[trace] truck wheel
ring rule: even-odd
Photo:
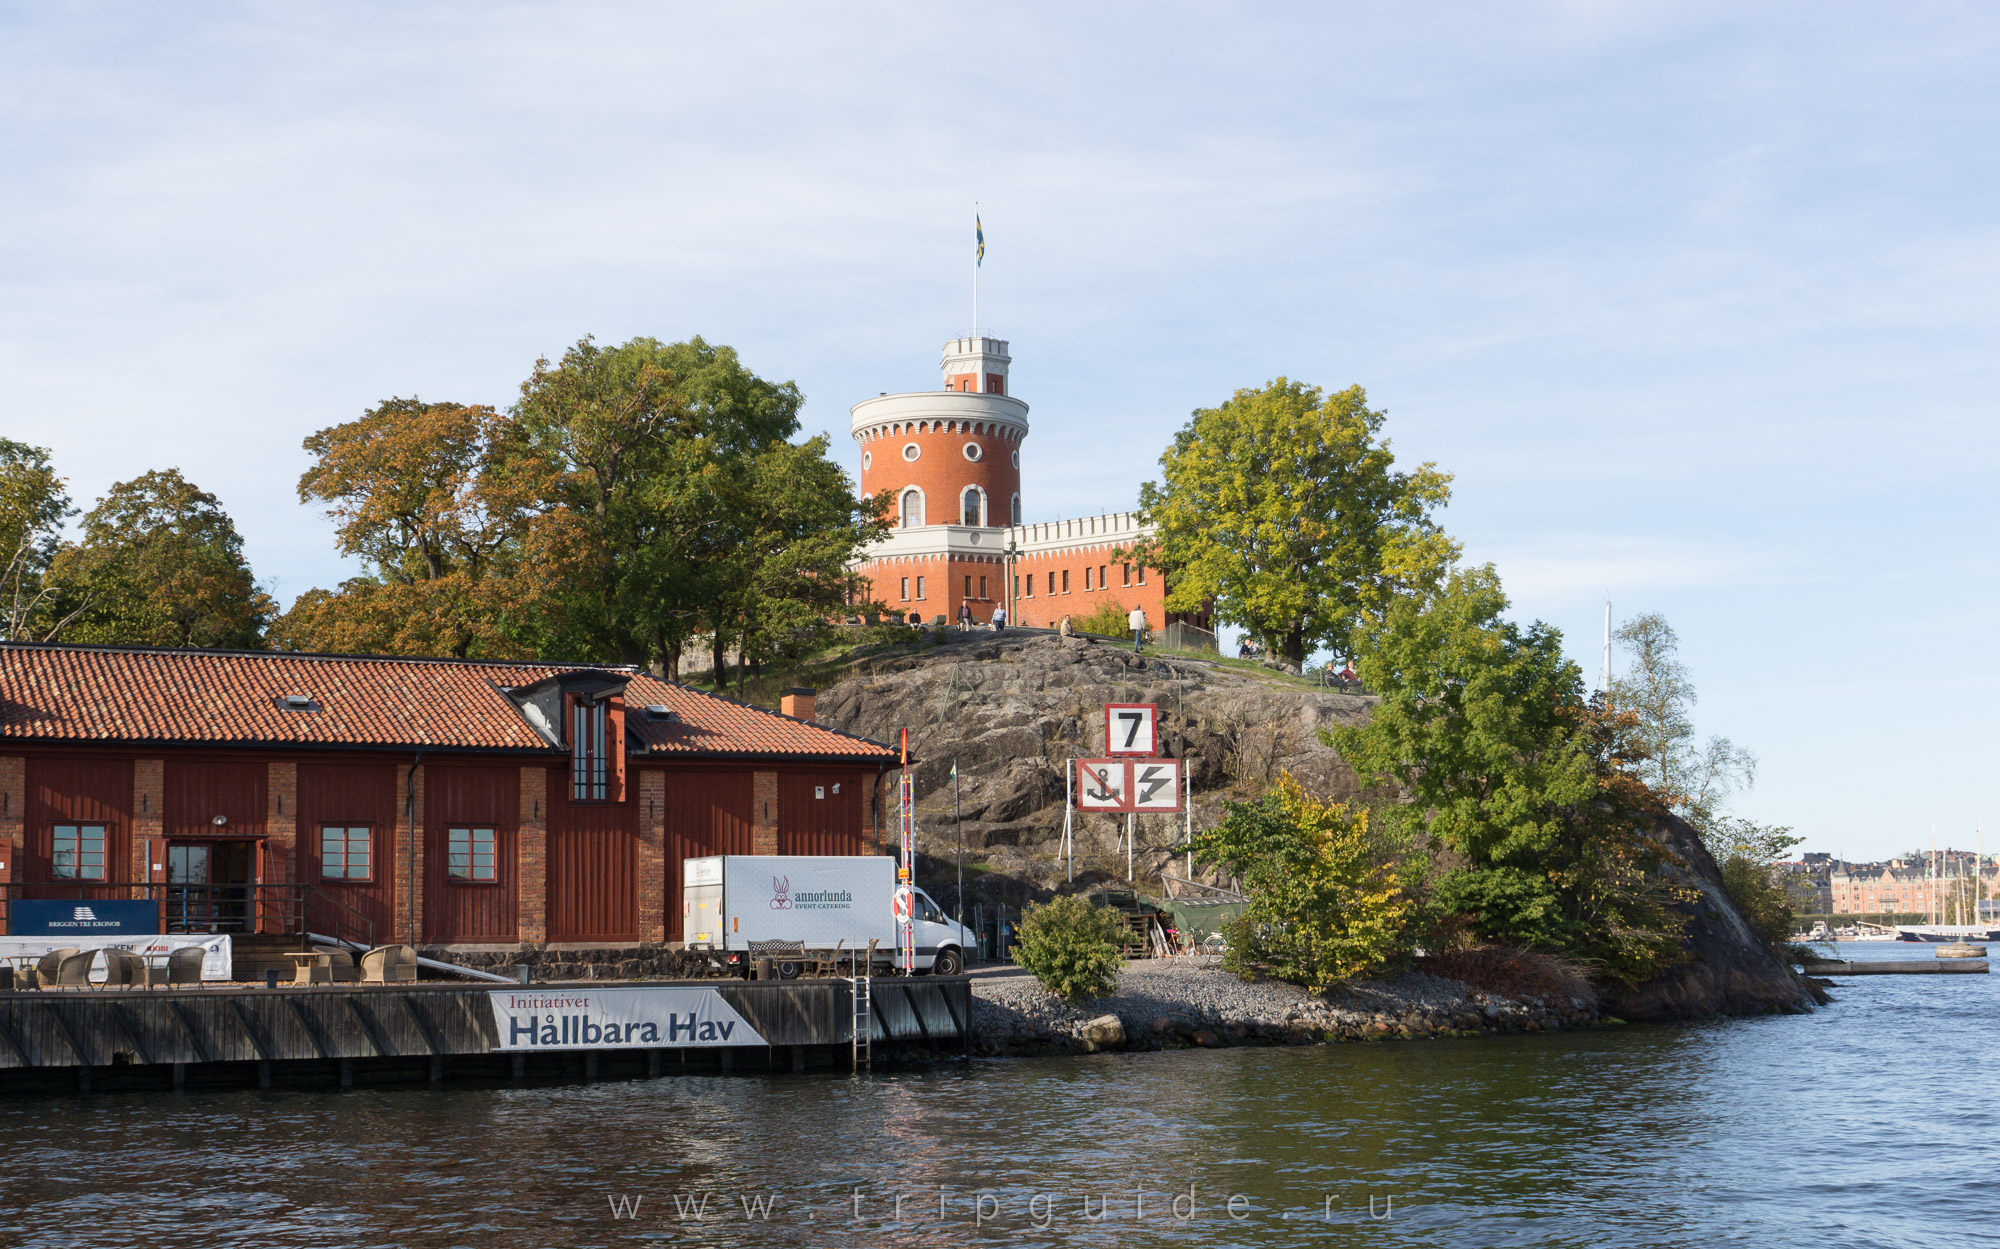
[[[963,962],[962,953],[957,948],[947,947],[938,951],[934,958],[932,973],[938,975],[955,976],[963,973]]]

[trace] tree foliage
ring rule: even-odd
[[[64,620],[51,610],[54,589],[47,579],[48,570],[61,546],[61,527],[76,511],[66,491],[66,483],[55,473],[47,449],[0,438],[0,560],[4,560],[4,574],[0,576],[5,640],[47,640],[59,632]]]
[[[1729,848],[1721,843],[1720,810],[1734,792],[1754,785],[1757,762],[1755,756],[1720,735],[1698,742],[1691,717],[1697,694],[1688,670],[1677,658],[1678,636],[1663,616],[1649,612],[1622,623],[1613,635],[1631,656],[1627,671],[1612,681],[1612,702],[1637,716],[1636,732],[1648,757],[1640,770],[1653,790],[1694,827],[1719,860],[1728,856]]]
[[[1116,913],[1076,895],[1066,895],[1029,907],[1022,923],[1014,955],[1015,961],[1035,976],[1043,988],[1069,1003],[1108,995],[1116,986],[1123,959],[1119,941],[1123,931]]]
[[[1362,629],[1357,667],[1381,702],[1367,723],[1323,734],[1362,778],[1397,784],[1410,801],[1388,807],[1383,815],[1428,838],[1439,854],[1429,900],[1435,917],[1458,917],[1475,937],[1586,958],[1608,978],[1636,982],[1677,959],[1685,920],[1672,906],[1685,898],[1660,872],[1671,858],[1652,828],[1662,808],[1633,770],[1645,760],[1634,717],[1583,698],[1581,671],[1562,656],[1560,633],[1538,622],[1524,629],[1503,618],[1508,604],[1496,573],[1489,566],[1454,572],[1434,594],[1398,600]]]
[[[1230,803],[1225,819],[1195,836],[1195,854],[1225,867],[1240,880],[1251,903],[1231,926],[1226,966],[1243,973],[1256,966],[1278,978],[1298,983],[1316,992],[1376,970],[1406,948],[1405,929],[1412,905],[1395,874],[1395,865],[1370,836],[1368,813],[1315,799],[1288,773],[1257,803]]]
[[[265,628],[276,614],[275,603],[256,583],[242,552],[242,539],[217,498],[170,468],[117,484],[85,515],[81,540],[56,552],[48,571],[71,621],[62,631],[63,640],[86,643],[196,647],[262,648]]]
[[[1197,610],[1212,599],[1218,619],[1246,628],[1295,664],[1323,645],[1345,650],[1355,626],[1369,613],[1379,614],[1397,594],[1434,585],[1458,548],[1433,522],[1432,513],[1448,501],[1450,477],[1427,463],[1408,473],[1395,470],[1380,411],[1370,410],[1358,385],[1332,394],[1281,377],[1261,390],[1241,390],[1219,407],[1197,410],[1161,459],[1164,481],[1141,486],[1140,510],[1159,530],[1134,556],[1169,573],[1169,609]]]

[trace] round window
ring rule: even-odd
[[[1017,449],[1012,452],[1012,464],[1017,470],[1020,466],[1020,459],[1019,450]]]
[[[864,452],[863,463],[864,470],[872,468],[872,452]]]
[[[916,461],[920,455],[920,449],[916,443],[910,443],[905,445],[902,451],[903,458],[907,461]]]
[[[967,460],[977,462],[982,458],[983,450],[977,442],[967,442],[963,448],[963,454]]]

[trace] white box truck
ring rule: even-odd
[[[757,956],[752,943],[795,942],[810,956],[848,958],[877,940],[877,970],[901,967],[896,860],[887,856],[731,856],[688,858],[683,863],[683,934],[687,949],[713,951],[726,969],[748,974]],[[970,930],[950,919],[921,889],[911,888],[907,895],[913,911],[916,970],[951,975],[964,971],[966,950],[972,946]],[[772,955],[779,976],[793,978],[802,970],[797,956]]]

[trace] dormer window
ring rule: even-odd
[[[570,733],[572,760],[572,799],[579,801],[603,801],[610,797],[611,748],[608,700],[584,701],[580,699],[572,703]]]

